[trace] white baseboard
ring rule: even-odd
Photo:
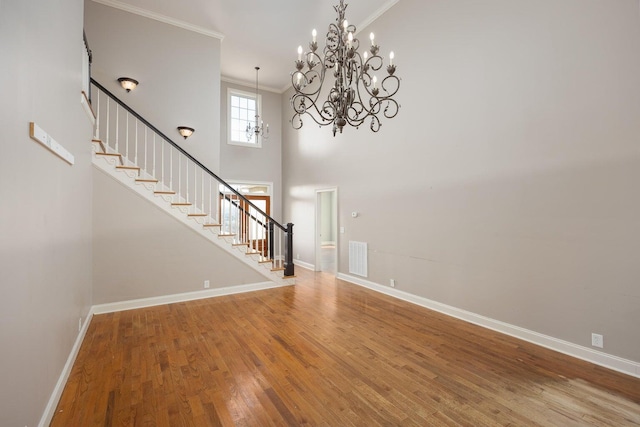
[[[196,300],[261,290],[284,286],[273,282],[262,282],[260,283],[232,286],[177,294],[139,299],[96,305],[92,307],[91,314],[101,314],[148,307],[166,304]]]
[[[566,341],[542,334],[461,309],[388,287],[360,278],[338,272],[337,278],[423,307],[511,336],[580,359],[629,375],[640,378],[640,363],[598,351]]]
[[[315,271],[315,265],[301,261],[302,260],[294,260],[294,265],[299,266],[306,269],[313,271]]]
[[[87,331],[92,318],[91,309],[89,313],[85,318],[81,329],[78,334],[59,378],[50,397],[44,412],[38,425],[40,427],[46,427],[50,425],[60,398],[63,392],[65,386],[78,353]]]

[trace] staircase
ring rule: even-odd
[[[93,142],[93,164],[97,167],[209,240],[225,250],[273,282],[283,285],[295,284],[292,243],[292,232],[293,224],[281,225],[172,141],[92,78],[92,107],[96,116],[96,122]]]

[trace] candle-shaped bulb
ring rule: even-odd
[[[372,31],[370,34],[371,45],[373,46],[375,45],[374,40],[374,34]]]
[[[315,43],[316,41],[317,33],[316,29],[313,29],[312,32],[312,42]]]
[[[389,55],[390,63],[391,66],[393,66],[394,53],[392,50]]]
[[[353,34],[354,33],[350,32],[348,34],[348,47],[350,48],[352,46],[353,38]]]
[[[377,88],[377,77],[375,76],[373,76],[372,80],[373,84],[373,88]]]
[[[298,53],[298,60],[300,61],[302,57],[303,50],[302,46],[299,46],[297,51]]]
[[[347,29],[348,25],[348,21],[345,19],[343,22],[343,26],[345,30]]]
[[[366,61],[368,57],[368,52],[366,51],[364,51],[363,54],[364,61]]]

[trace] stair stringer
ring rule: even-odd
[[[234,245],[231,237],[219,236],[219,227],[205,227],[203,217],[187,217],[188,209],[180,206],[172,206],[170,198],[165,195],[154,195],[155,185],[145,182],[136,182],[138,172],[128,169],[115,169],[121,163],[113,157],[100,157],[96,155],[96,147],[93,143],[93,150],[92,161],[94,166],[160,209],[188,227],[193,231],[224,250],[269,280],[279,285],[286,286],[295,284],[295,277],[282,277],[282,271],[271,271],[271,263],[259,263],[260,254],[247,254],[246,246]]]

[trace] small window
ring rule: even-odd
[[[256,94],[240,91],[233,89],[228,89],[228,143],[234,145],[238,145],[257,148],[261,147],[261,137],[256,138],[253,134],[247,137],[247,127],[255,125],[255,117],[260,109],[261,96],[256,99]]]

